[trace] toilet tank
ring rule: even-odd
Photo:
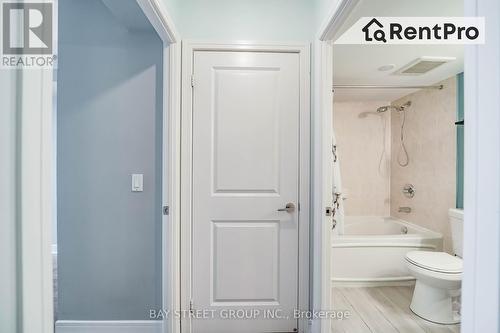
[[[463,257],[463,209],[449,209],[449,218],[451,229],[452,240],[453,250],[454,254],[460,257]]]

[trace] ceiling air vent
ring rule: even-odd
[[[401,75],[421,75],[426,73],[446,63],[457,59],[453,57],[420,57],[402,68],[394,74]]]

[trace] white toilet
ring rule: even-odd
[[[455,256],[449,254],[444,252],[414,251],[408,252],[406,256],[406,263],[409,270],[410,274],[416,278],[416,283],[410,308],[415,314],[431,322],[442,324],[455,324],[460,323],[460,298],[463,263],[461,258],[462,252],[463,210],[453,209],[449,209],[449,219],[451,226],[453,249]]]

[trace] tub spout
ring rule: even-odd
[[[399,207],[398,212],[407,213],[411,213],[412,210],[411,207]]]

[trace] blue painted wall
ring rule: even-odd
[[[59,0],[59,53],[57,115],[58,140],[57,144],[58,238],[59,320],[135,320],[148,319],[148,309],[161,307],[161,167],[162,131],[162,42],[153,30],[132,32],[126,29],[99,0]],[[144,193],[131,193],[131,173],[144,173]]]

